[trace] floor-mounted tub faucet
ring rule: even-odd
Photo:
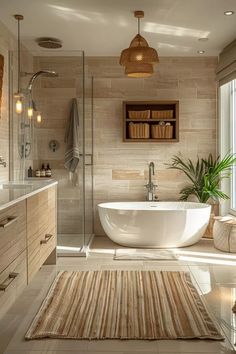
[[[157,185],[152,182],[152,176],[155,175],[155,167],[154,162],[150,162],[149,165],[149,180],[147,184],[145,186],[147,189],[147,193],[146,200],[149,201],[157,201],[158,199],[158,198],[155,193],[155,192]]]

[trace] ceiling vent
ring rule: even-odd
[[[62,41],[58,39],[50,37],[43,37],[36,39],[37,44],[41,47],[49,49],[57,49],[62,47]]]

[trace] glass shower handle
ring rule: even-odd
[[[82,154],[79,154],[80,157],[84,157],[85,155],[85,158],[88,157],[92,158],[91,159],[90,163],[86,163],[85,161],[85,166],[92,166],[93,164],[93,155],[91,154],[84,154],[86,155]]]

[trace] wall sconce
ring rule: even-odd
[[[20,80],[21,66],[20,47],[20,21],[24,19],[25,18],[21,15],[17,14],[13,17],[17,20],[18,24],[17,43],[17,53],[18,59],[17,57],[18,63],[18,86],[17,93],[13,94],[16,99],[15,108],[16,108],[16,112],[17,114],[21,114],[23,110],[22,97],[22,95],[20,91]]]

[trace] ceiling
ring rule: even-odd
[[[205,50],[204,56],[217,56],[221,50],[236,37],[236,0],[99,0],[0,0],[0,19],[12,33],[17,34],[17,24],[12,15],[17,14],[23,14],[25,18],[21,25],[21,33],[22,41],[29,50],[35,51],[39,48],[35,42],[36,38],[45,36],[55,37],[63,40],[63,50],[84,50],[87,56],[112,56],[119,55],[121,50],[129,46],[131,40],[137,32],[137,24],[133,14],[133,10],[144,10],[146,16],[141,22],[141,34],[148,40],[149,45],[157,49],[160,56],[196,56],[198,50]],[[235,14],[231,16],[224,16],[225,10],[234,10]],[[199,37],[209,37],[208,42],[198,42]]]

